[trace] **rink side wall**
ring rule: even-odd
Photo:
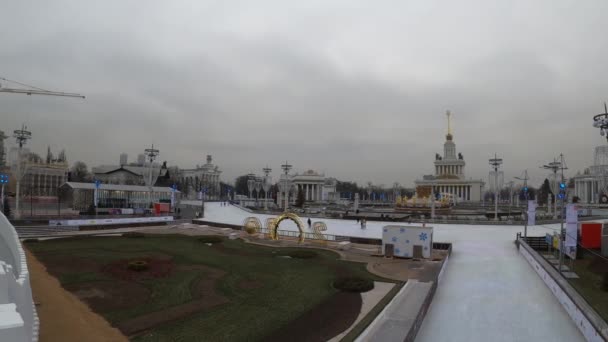
[[[448,251],[447,256],[443,259],[440,271],[432,282],[426,283],[419,283],[414,279],[408,281],[403,287],[384,308],[371,323],[355,340],[355,342],[365,342],[378,341],[387,337],[387,334],[383,334],[381,329],[388,326],[397,327],[390,335],[390,341],[397,341],[414,342],[434,297],[437,288],[441,282],[451,254],[452,248],[451,243],[433,243],[434,248],[442,249]],[[408,290],[421,284],[431,284],[425,287],[426,291],[423,301],[411,300],[413,295],[418,295],[414,292]],[[391,321],[393,323],[384,324]]]
[[[557,299],[584,336],[587,341],[593,342],[608,341],[608,326],[604,320],[587,303],[578,293],[558,272],[555,268],[551,265],[522,239],[518,238],[520,253],[540,277]]]

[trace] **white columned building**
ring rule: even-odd
[[[318,173],[312,170],[309,170],[301,174],[297,173],[291,176],[291,181],[296,187],[298,191],[302,191],[306,202],[330,202],[337,201],[339,196],[336,191],[336,180],[332,178],[326,178],[324,174]],[[297,198],[297,194],[293,197]]]
[[[574,178],[574,195],[579,197],[579,203],[597,203],[608,204],[608,194],[607,190],[608,180],[608,145],[602,145],[596,147],[594,151],[594,164],[585,169],[581,175],[580,171]]]
[[[449,194],[458,201],[481,201],[484,182],[481,180],[466,179],[465,174],[465,167],[466,163],[462,154],[456,152],[456,146],[453,140],[453,136],[451,126],[451,114],[448,110],[447,114],[448,122],[448,130],[444,144],[443,156],[436,154],[434,164],[434,175],[423,176],[423,178],[415,181],[417,197],[430,197],[432,185],[435,185],[435,190],[441,193]]]

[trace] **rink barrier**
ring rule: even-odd
[[[527,244],[525,240],[518,235],[519,252],[526,260],[543,281],[563,307],[587,341],[593,342],[608,341],[608,324],[601,317],[569,283],[559,273],[559,272],[531,247]]]
[[[434,243],[433,246],[434,250],[436,245],[440,245],[444,248],[436,248],[439,249],[446,249],[447,253],[446,257],[442,260],[442,264],[440,270],[440,272],[436,275],[432,285],[420,309],[417,316],[410,329],[404,341],[407,342],[414,342],[426,315],[432,303],[435,294],[438,287],[442,280],[444,272],[447,267],[451,253],[452,249],[452,243]]]
[[[408,342],[414,342],[434,297],[437,289],[442,280],[444,272],[448,264],[452,249],[452,243],[434,243],[433,246],[443,250],[447,250],[447,255],[442,261],[440,271],[435,277],[417,313],[415,318],[409,326],[403,326],[404,330],[403,335],[405,336],[403,341]],[[388,312],[395,310],[391,307],[403,301],[408,294],[408,288],[418,280],[412,279],[410,282],[409,280],[376,317],[355,340],[355,342],[362,342],[373,341],[373,332],[377,329],[382,326],[383,321],[390,318]]]

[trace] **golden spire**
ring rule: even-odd
[[[448,122],[448,131],[446,137],[447,140],[452,140],[453,136],[452,137],[451,120],[451,113],[448,109],[446,112],[446,114]]]

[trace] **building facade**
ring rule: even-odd
[[[201,166],[197,165],[195,169],[183,169],[179,171],[179,179],[183,194],[189,199],[194,199],[198,198],[198,192],[202,189],[206,189],[205,198],[209,200],[218,200],[221,198],[220,187],[220,177],[222,172],[217,165],[213,165],[212,155],[207,155],[205,164]]]
[[[457,153],[450,125],[450,113],[448,110],[448,130],[444,144],[443,156],[436,154],[434,164],[434,175],[426,175],[421,179],[415,181],[417,197],[430,197],[433,186],[436,192],[449,194],[458,201],[481,201],[484,182],[481,180],[466,179],[465,174],[465,169],[466,163],[462,153]]]
[[[305,201],[310,202],[329,202],[338,200],[339,194],[336,193],[336,187],[337,181],[332,178],[326,178],[324,174],[318,173],[312,170],[309,170],[303,173],[291,175],[291,181],[299,191],[303,191]]]
[[[601,146],[597,146],[594,151],[594,164],[585,169],[582,174],[579,172],[574,178],[574,196],[579,197],[579,203],[597,203],[608,204],[607,188],[608,172],[608,145],[603,145]]]
[[[46,161],[42,160],[38,155],[28,152],[24,149],[22,153],[23,158],[20,169],[22,176],[20,184],[20,193],[25,196],[42,197],[53,197],[57,196],[57,191],[60,186],[67,181],[69,169],[69,165],[65,157]],[[16,165],[19,158],[17,158],[18,152],[17,148],[11,150],[12,157],[10,158],[11,166],[11,178],[16,180]],[[15,192],[16,182],[9,182],[8,191]]]
[[[152,203],[164,202],[165,203],[170,203],[172,194],[174,196],[174,200],[177,204],[180,199],[180,191],[174,191],[168,187],[154,187],[131,185],[101,184],[98,190],[98,208],[132,208],[136,209],[141,208],[150,208]],[[62,185],[61,200],[70,204],[72,209],[82,211],[86,211],[94,204],[95,184],[91,183],[67,182]]]

